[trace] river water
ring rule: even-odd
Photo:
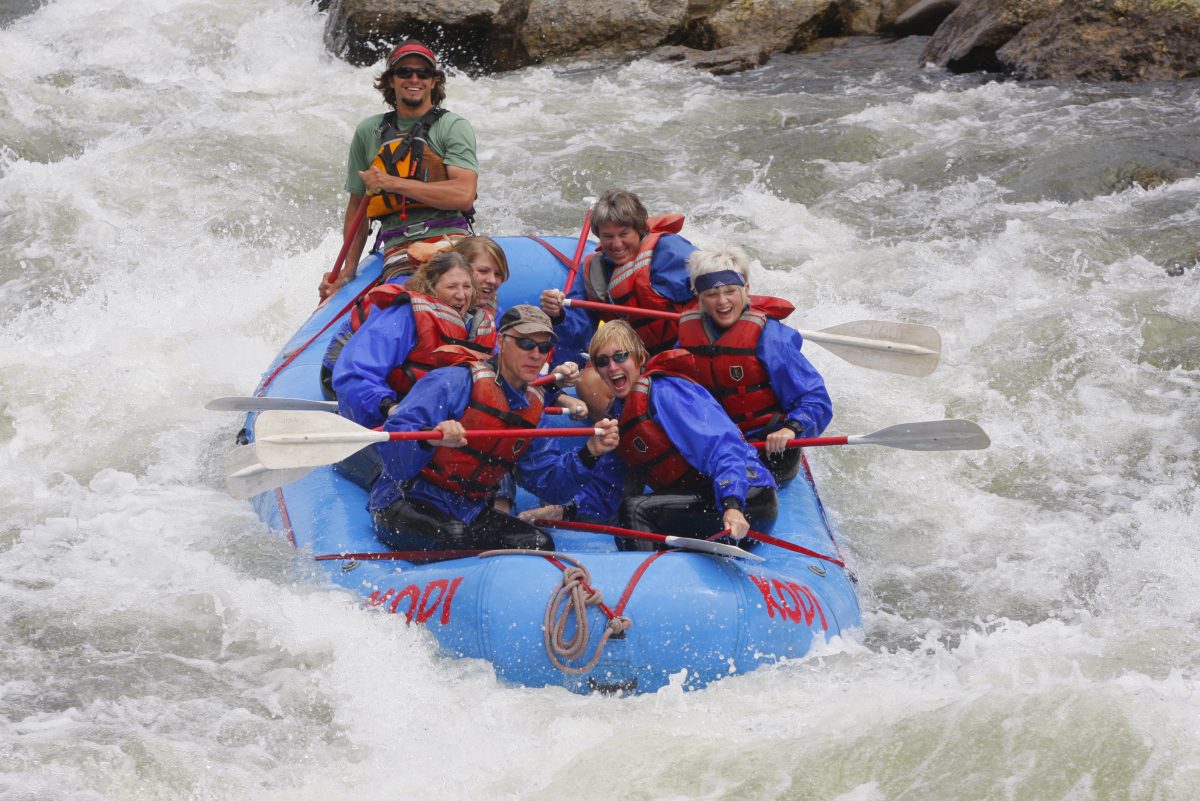
[[[48,0],[0,31],[0,799],[845,799],[1194,799],[1200,796],[1200,377],[1200,82],[1104,87],[1006,83],[919,67],[922,41],[851,41],[824,54],[775,56],[765,68],[724,79],[646,61],[536,68],[490,78],[451,74],[448,106],[473,120],[481,146],[480,232],[576,234],[585,197],[617,184],[639,192],[653,211],[684,210],[696,244],[741,243],[756,257],[756,289],[793,299],[797,327],[815,329],[863,318],[936,325],[945,340],[942,366],[923,380],[863,370],[814,348],[837,408],[829,433],[863,434],[899,422],[961,416],[978,421],[994,439],[990,450],[960,454],[831,447],[809,457],[861,583],[865,631],[808,659],[726,680],[704,691],[617,699],[500,686],[485,664],[444,659],[423,631],[362,610],[221,489],[221,465],[238,422],[201,408],[210,397],[250,393],[268,361],[314,306],[316,282],[338,252],[345,148],[357,120],[380,109],[371,74],[333,59],[322,49],[323,16],[302,0]]]

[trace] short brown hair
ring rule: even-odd
[[[611,188],[604,192],[592,207],[591,226],[592,233],[599,236],[601,226],[608,225],[616,225],[633,228],[643,237],[649,232],[648,212],[636,194],[623,189]]]
[[[627,350],[636,361],[639,367],[645,363],[648,353],[641,339],[627,321],[618,319],[607,322],[600,326],[592,337],[588,347],[588,353],[590,360],[594,361],[597,353],[604,346],[615,343],[620,350]]]

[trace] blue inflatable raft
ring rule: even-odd
[[[261,518],[286,536],[303,555],[319,560],[334,582],[363,597],[366,606],[428,628],[449,655],[489,660],[501,681],[533,687],[557,685],[576,692],[650,692],[677,681],[688,690],[780,660],[802,657],[824,639],[861,626],[861,615],[852,579],[842,564],[833,533],[806,465],[801,474],[780,492],[780,513],[773,535],[792,547],[756,543],[748,548],[763,561],[728,558],[690,551],[619,552],[610,535],[554,530],[556,553],[541,555],[499,553],[433,562],[389,556],[374,536],[365,491],[325,466],[297,481],[252,499]],[[380,259],[374,255],[360,265],[357,278],[311,316],[268,370],[256,393],[264,397],[322,399],[318,370],[338,314],[379,275]],[[573,238],[499,237],[513,274],[499,291],[501,308],[536,300],[544,288],[563,286],[568,268],[545,244],[570,255],[577,245]],[[537,502],[522,493],[517,503],[524,508]],[[247,432],[252,440],[256,415],[248,416]]]

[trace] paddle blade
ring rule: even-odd
[[[941,451],[986,449],[990,444],[990,439],[980,426],[971,421],[955,419],[899,424],[865,435],[848,438],[848,444],[870,444],[917,451]]]
[[[255,425],[255,446],[259,461],[270,469],[289,469],[303,467],[312,467],[339,462],[370,444],[389,439],[386,433],[372,431],[338,415],[323,412],[270,410],[260,414]]]
[[[271,410],[337,411],[337,403],[333,401],[323,401],[288,398],[250,397],[229,396],[214,399],[205,404],[205,409],[216,411],[255,412]]]
[[[800,331],[805,340],[816,343],[848,362],[857,366],[910,376],[926,376],[933,372],[940,360],[941,336],[935,328],[926,325],[870,320],[863,320],[846,323],[817,331]]]
[[[732,545],[700,539],[667,535],[663,540],[668,546],[686,550],[698,551],[728,557],[746,559],[752,561],[766,561],[761,557]]]
[[[260,463],[254,445],[243,445],[233,450],[226,458],[226,489],[231,496],[238,499],[245,500],[300,479],[309,474],[315,468],[307,467],[294,468],[286,470],[273,470]]]

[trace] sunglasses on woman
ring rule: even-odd
[[[553,343],[549,341],[539,342],[527,337],[516,337],[505,335],[514,340],[519,348],[524,351],[531,351],[536,348],[540,354],[549,354],[553,347]]]
[[[595,357],[592,361],[594,367],[601,369],[607,367],[611,361],[619,364],[623,364],[629,359],[630,353],[627,351],[619,351],[610,355],[603,355]]]
[[[392,75],[405,79],[415,76],[422,79],[429,79],[435,77],[436,73],[434,70],[426,68],[396,67],[392,70]]]

